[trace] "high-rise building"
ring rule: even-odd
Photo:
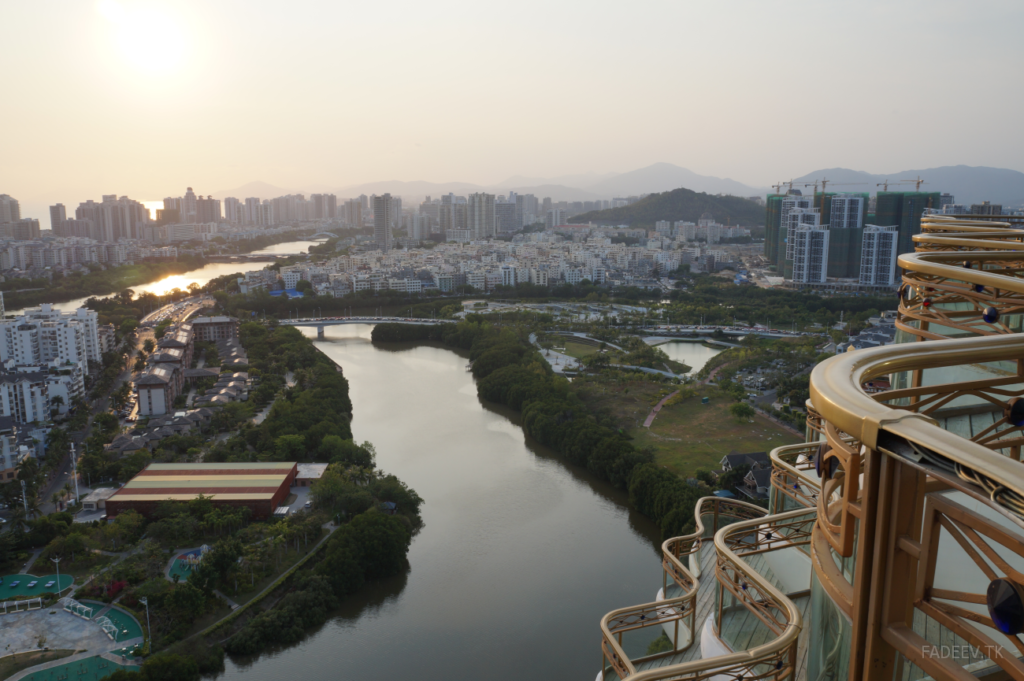
[[[565,211],[558,208],[547,210],[545,225],[548,230],[556,226],[566,224]]]
[[[391,230],[392,218],[391,212],[393,207],[391,194],[385,193],[383,196],[373,196],[374,237],[378,247],[385,252],[390,251],[392,246],[392,234]]]
[[[90,220],[92,227],[91,238],[101,242],[114,243],[121,239],[141,239],[141,229],[149,220],[149,213],[143,204],[125,197],[119,198],[115,195],[103,195],[101,204],[91,200],[79,204],[75,214],[77,220]]]
[[[539,203],[536,197],[530,193],[523,195],[516,195],[516,212],[517,230],[536,221],[539,210]]]
[[[940,195],[939,206],[940,209],[944,208],[948,205],[952,205],[956,203],[953,195],[949,193],[943,193]]]
[[[877,193],[874,223],[883,226],[895,225],[899,228],[898,253],[911,253],[914,249],[912,237],[920,232],[921,217],[926,209],[935,209],[939,207],[940,196],[939,192],[889,192],[883,191]]]
[[[244,223],[251,225],[257,225],[261,224],[260,220],[261,216],[261,202],[259,198],[251,197],[245,199],[244,218]]]
[[[221,201],[208,195],[205,199],[201,197],[197,198],[196,203],[196,223],[202,223],[218,222],[222,219],[221,210]]]
[[[453,194],[449,193],[441,198],[441,203],[439,209],[439,219],[440,229],[442,233],[447,234],[450,230],[463,231],[468,230],[468,206],[464,197],[457,197]]]
[[[352,199],[345,202],[345,214],[344,219],[347,225],[351,228],[361,228],[363,225],[363,218],[364,208],[361,199]]]
[[[59,203],[49,207],[51,231],[56,235],[62,224],[67,218],[65,205]]]
[[[510,201],[504,199],[504,197],[498,196],[495,205],[495,229],[497,234],[510,234],[518,231],[520,227],[516,223],[516,204],[514,200]]]
[[[472,232],[475,239],[487,239],[495,236],[496,224],[496,210],[495,195],[483,193],[475,193],[469,195],[468,204],[468,229]]]
[[[992,204],[988,201],[984,201],[980,204],[972,204],[970,208],[970,214],[975,215],[1002,215],[1002,206],[998,204]]]
[[[0,194],[0,223],[11,222],[15,222],[21,219],[20,206],[19,201],[6,194]]]
[[[12,223],[4,223],[0,230],[0,235],[5,236],[20,241],[34,240],[40,238],[40,224],[37,219],[29,218],[23,218]]]
[[[48,303],[36,308],[30,308],[15,319],[0,321],[0,361],[14,360],[16,364],[29,366],[53,361],[77,363],[91,361],[102,361],[98,332],[98,316],[96,312],[85,308],[80,308],[72,312],[63,313]]]
[[[312,194],[309,200],[313,202],[313,219],[319,220],[334,219],[336,216],[337,197],[332,194]]]
[[[811,198],[791,195],[782,201],[779,233],[783,241],[779,248],[777,266],[779,272],[786,278],[792,278],[792,271],[794,236],[795,228],[799,225],[820,225],[820,214],[817,209],[813,208]]]
[[[827,270],[829,247],[829,231],[827,227],[816,224],[799,223],[795,226],[790,237],[793,243],[792,274],[792,281],[798,283],[825,283]]]
[[[228,197],[224,199],[224,218],[229,223],[236,224],[240,224],[245,221],[243,217],[244,213],[244,206],[236,197]]]
[[[187,223],[192,223],[196,222],[198,211],[198,200],[192,188],[187,186],[187,190],[182,200],[181,211],[182,220]]]
[[[898,241],[899,235],[897,226],[888,226],[866,225],[863,230],[863,242],[861,248],[859,283],[863,285],[880,286],[893,286],[896,282],[896,268],[898,253]]]
[[[869,199],[868,193],[844,193],[829,195],[829,253],[828,276],[835,278],[858,278],[860,272],[861,250],[864,220]]]

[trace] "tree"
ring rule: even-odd
[[[123,336],[128,336],[135,331],[138,326],[138,320],[127,318],[121,321],[119,328],[120,334]]]
[[[188,582],[177,584],[171,593],[168,602],[168,606],[174,613],[175,617],[184,621],[195,621],[204,611],[206,597],[202,591]]]
[[[755,409],[745,402],[738,402],[733,404],[729,408],[730,413],[738,420],[741,421],[748,420],[755,415]]]
[[[146,356],[144,353],[140,352],[136,358],[133,367],[134,372],[138,373],[144,371],[146,366]]]
[[[279,461],[293,461],[304,460],[307,456],[304,437],[299,435],[282,435],[275,440],[275,458]]]
[[[313,290],[313,287],[310,281],[304,280],[299,280],[296,285],[296,291],[303,293],[309,292]]]
[[[155,350],[156,346],[155,341],[151,338],[147,338],[143,344],[143,349],[147,354],[151,354]]]

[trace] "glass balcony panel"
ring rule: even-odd
[[[818,681],[846,681],[848,675],[850,656],[852,624],[843,612],[830,598],[821,585],[815,574],[811,577],[810,609],[804,621],[815,623],[810,628],[806,664],[806,678]]]

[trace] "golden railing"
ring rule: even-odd
[[[817,507],[817,499],[820,489],[815,471],[815,457],[819,455],[823,449],[823,443],[811,442],[777,448],[771,451],[770,455],[773,465],[771,480],[776,494],[782,494],[805,507],[812,508]]]
[[[776,637],[764,645],[722,656],[638,671],[621,647],[621,633],[640,627],[641,616],[647,620],[658,616],[666,601],[614,611],[602,618],[602,671],[609,665],[620,678],[635,681],[650,681],[671,679],[704,680],[721,675],[731,678],[778,681],[794,676],[797,662],[797,643],[802,624],[801,613],[791,600],[743,560],[744,556],[807,545],[815,518],[807,508],[786,513],[759,517],[734,523],[718,530],[714,537],[717,580],[775,633]],[[751,505],[713,497],[700,500],[731,504]],[[666,620],[654,620],[658,624]]]
[[[663,592],[667,597],[669,577],[683,591],[682,595],[650,603],[619,609],[609,613],[601,620],[602,636],[602,651],[605,659],[623,678],[636,672],[635,666],[622,649],[622,635],[630,631],[670,623],[674,623],[673,650],[642,658],[643,661],[676,654],[693,643],[695,628],[695,602],[699,588],[701,547],[709,530],[713,533],[718,531],[721,520],[737,521],[763,517],[767,513],[763,508],[740,501],[715,497],[702,497],[695,507],[695,531],[687,535],[668,539],[662,544]],[[685,643],[680,644],[680,622],[687,626]],[[704,518],[709,518],[711,525],[705,525]]]
[[[932,588],[940,528],[945,529],[988,579],[1005,578],[1018,583],[1024,580],[989,543],[993,542],[1024,557],[1024,481],[1024,467],[986,445],[1007,444],[1015,439],[971,441],[940,428],[930,416],[883,403],[934,394],[918,402],[924,407],[941,405],[957,392],[995,399],[1003,387],[965,384],[939,398],[949,386],[931,386],[870,396],[860,386],[878,375],[1009,361],[1024,357],[1024,335],[1018,334],[879,347],[837,356],[819,364],[811,375],[811,398],[826,422],[827,450],[822,460],[822,492],[818,498],[818,516],[812,544],[812,564],[823,587],[853,621],[852,647],[868,653],[853,660],[849,678],[873,675],[866,661],[883,660],[894,663],[897,652],[937,679],[965,678],[963,669],[948,659],[936,645],[913,630],[913,611],[921,611],[972,645],[1004,651],[1008,640],[999,638],[992,622],[977,606],[986,602],[984,594]],[[1024,652],[1024,644],[1013,638],[1018,653],[997,655],[990,660],[1018,679],[1024,679],[1024,666],[1015,658]],[[1001,523],[970,511],[941,493],[957,490],[1005,519]],[[852,557],[857,536],[856,574],[851,585],[838,569],[831,554]],[[1012,430],[992,428],[993,436]],[[957,603],[974,604],[973,611]]]
[[[940,340],[953,335],[992,335],[1020,332],[1021,315],[1024,311],[1024,229],[1011,229],[1008,223],[973,221],[954,221],[942,216],[925,216],[922,221],[922,233],[914,236],[917,252],[899,256],[898,263],[903,270],[897,328],[922,340]]]

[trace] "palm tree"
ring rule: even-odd
[[[53,492],[51,496],[51,501],[55,508],[58,512],[60,510],[59,506],[61,499],[61,495],[57,492]]]

